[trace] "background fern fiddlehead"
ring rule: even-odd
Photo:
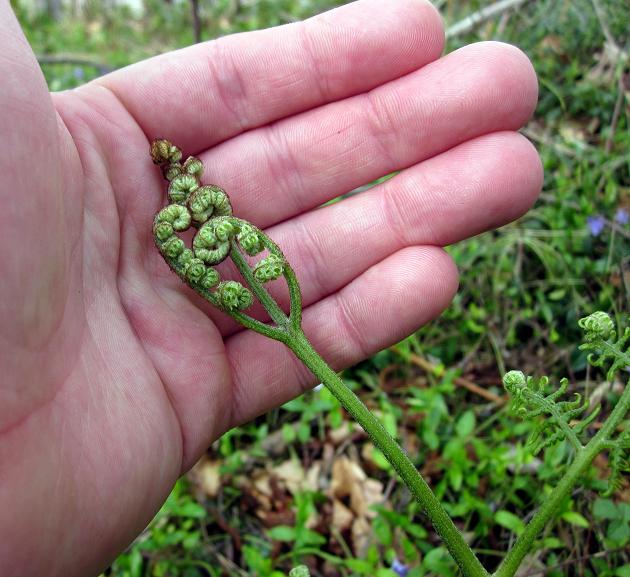
[[[545,377],[538,380],[525,376],[521,371],[511,371],[504,376],[504,386],[513,398],[513,405],[521,416],[528,419],[545,415],[546,419],[537,425],[529,440],[535,451],[567,438],[574,448],[573,459],[553,493],[547,498],[528,524],[504,559],[494,575],[498,577],[506,577],[514,575],[536,536],[550,518],[555,515],[565,497],[579,481],[580,477],[598,454],[609,450],[611,471],[607,493],[612,493],[622,473],[628,471],[628,452],[630,448],[630,435],[626,416],[630,408],[630,380],[626,385],[614,408],[597,433],[583,445],[580,437],[586,434],[587,426],[597,417],[599,406],[583,420],[572,421],[582,415],[589,405],[578,395],[571,401],[560,401],[568,387],[568,381],[564,378],[555,392],[544,394],[549,380]],[[611,363],[607,375],[610,381],[621,368],[630,366],[627,344],[630,337],[630,328],[626,329],[621,338],[617,340],[613,320],[604,312],[597,312],[580,320],[577,324],[584,330],[584,344],[579,348],[590,351],[589,362],[596,367]]]

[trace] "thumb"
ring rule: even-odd
[[[46,361],[54,355],[46,350],[46,343],[57,339],[68,291],[69,244],[65,228],[64,191],[60,162],[61,138],[57,116],[44,78],[33,53],[24,36],[7,0],[0,0],[0,76],[2,83],[0,95],[0,269],[3,275],[0,284],[0,365],[3,373],[0,379],[0,431],[24,416],[26,409],[44,399],[36,397],[49,394],[40,372],[55,369]]]

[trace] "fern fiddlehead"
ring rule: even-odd
[[[585,420],[574,422],[589,408],[589,402],[576,393],[574,399],[570,401],[562,401],[558,400],[566,393],[569,384],[567,379],[562,379],[557,390],[546,395],[545,391],[549,382],[548,377],[542,377],[537,380],[530,376],[526,377],[521,371],[511,371],[504,376],[504,385],[512,398],[512,405],[516,413],[525,419],[533,419],[542,415],[547,416],[539,422],[530,435],[528,442],[534,454],[553,445],[564,438],[568,440],[575,450],[580,450],[583,446],[580,440],[580,436],[586,428],[597,416],[599,409],[594,410]]]
[[[266,234],[249,222],[234,217],[228,196],[219,186],[200,184],[203,166],[198,159],[191,157],[181,164],[182,152],[169,141],[163,139],[152,142],[151,155],[154,163],[160,166],[168,185],[169,204],[155,216],[153,228],[155,244],[170,267],[186,284],[215,306],[231,316],[244,326],[268,337],[284,342],[332,393],[363,428],[401,476],[430,519],[458,563],[468,577],[484,577],[488,575],[431,490],[408,457],[375,417],[314,350],[301,329],[302,309],[300,288],[294,273],[281,250]],[[289,314],[285,313],[263,286],[284,276],[289,290]],[[228,258],[233,261],[248,286],[233,280],[222,280],[215,267]],[[246,310],[253,304],[254,297],[262,304],[271,319],[271,323],[263,323],[247,314]],[[187,248],[179,234],[191,228],[196,229],[191,248]],[[251,266],[246,257],[254,257],[264,252],[268,253]]]
[[[590,405],[576,393],[572,401],[560,401],[568,388],[568,379],[562,379],[557,390],[545,395],[550,380],[545,376],[537,380],[518,371],[510,371],[504,377],[504,386],[511,396],[513,409],[523,418],[530,420],[545,415],[544,419],[540,420],[530,435],[528,442],[534,454],[564,439],[570,442],[576,452],[583,450],[582,437],[600,412],[599,405],[585,418],[580,419]],[[630,366],[630,358],[628,344],[630,337],[630,327],[626,328],[621,337],[617,339],[614,323],[607,313],[599,311],[578,321],[578,325],[584,332],[584,343],[578,348],[589,351],[588,361],[592,366],[605,367],[608,363],[607,378],[612,381],[617,372]],[[628,402],[623,395],[606,424],[612,419],[616,425],[606,427],[607,434],[599,436],[600,450],[609,449],[611,471],[606,495],[610,495],[618,485],[622,474],[629,470],[630,429],[624,426],[618,435],[617,427],[623,420],[628,411]]]
[[[584,419],[578,420],[586,411],[589,404],[578,395],[571,401],[560,401],[568,387],[568,380],[562,379],[556,391],[545,394],[549,380],[545,377],[538,380],[525,376],[521,371],[510,371],[504,377],[504,386],[512,398],[514,410],[524,419],[535,419],[544,415],[544,419],[536,425],[528,441],[535,452],[565,439],[574,447],[573,459],[554,491],[546,500],[523,531],[495,573],[495,577],[506,577],[514,575],[537,535],[550,518],[554,516],[564,500],[598,454],[609,450],[611,471],[606,495],[614,491],[623,472],[628,472],[628,452],[630,448],[630,430],[624,421],[630,409],[630,379],[626,384],[621,396],[597,433],[583,445],[581,438],[600,411],[598,406]],[[593,366],[602,367],[609,363],[607,375],[610,381],[621,368],[630,367],[628,344],[630,337],[630,327],[626,328],[622,337],[617,340],[613,320],[604,312],[597,312],[577,322],[584,332],[584,343],[579,348],[590,352],[588,359]]]

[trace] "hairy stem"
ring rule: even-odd
[[[289,322],[288,318],[261,283],[256,280],[249,265],[236,244],[236,241],[232,240],[231,245],[230,257],[248,284],[254,294],[258,299],[277,326],[282,328],[287,326]]]
[[[555,403],[546,402],[545,405],[549,413],[554,416],[559,427],[564,433],[566,438],[574,448],[576,454],[584,448],[577,435],[568,423],[562,418],[557,406]]]
[[[609,342],[602,342],[602,347],[606,349],[610,353],[616,356],[621,359],[623,359],[626,364],[626,366],[630,366],[630,354],[629,354],[622,350],[613,346]]]
[[[609,446],[610,438],[619,424],[624,418],[630,408],[630,386],[627,385],[615,407],[599,432],[592,438],[588,444],[578,451],[573,462],[568,468],[560,481],[530,521],[492,577],[513,577],[532,546],[535,539],[549,521],[554,517],[564,500],[571,492],[573,488],[580,480],[582,476],[597,455]]]
[[[428,485],[419,473],[405,452],[389,434],[380,422],[317,353],[301,330],[296,330],[292,327],[286,344],[294,353],[331,392],[341,404],[363,428],[377,447],[384,455],[398,473],[428,517],[462,571],[466,577],[485,577],[489,575],[466,542]]]

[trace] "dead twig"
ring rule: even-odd
[[[40,64],[57,64],[64,65],[87,66],[97,69],[100,75],[104,75],[114,70],[114,68],[104,63],[92,60],[92,59],[78,55],[66,54],[48,55],[50,54],[42,54],[37,55],[37,59]]]
[[[624,75],[623,72],[619,75],[618,84],[618,93],[611,121],[610,131],[605,144],[605,152],[610,153],[612,149],[617,126],[620,116],[625,95]]]
[[[501,0],[497,2],[482,8],[456,23],[448,27],[446,33],[446,38],[452,38],[470,32],[478,25],[494,17],[502,14],[511,9],[518,7],[528,0]]]
[[[495,394],[489,391],[466,378],[462,377],[454,377],[453,382],[457,385],[466,389],[470,392],[499,405],[505,404],[507,402],[507,398]],[[415,365],[432,374],[437,374],[437,368],[431,363],[418,355],[411,353],[409,356],[409,360]]]
[[[190,0],[193,29],[193,35],[195,43],[200,43],[202,40],[202,26],[200,12],[199,0]]]
[[[548,575],[550,572],[555,571],[565,566],[583,562],[593,558],[601,558],[619,552],[623,552],[625,548],[621,547],[620,548],[612,549],[606,551],[602,551],[576,558],[574,557],[566,560],[553,566],[542,569],[536,569],[523,574],[522,577],[535,577]]]
[[[605,38],[609,49],[615,59],[623,59],[627,58],[627,53],[620,47],[612,34],[608,25],[604,9],[598,0],[591,0],[595,12],[600,25],[600,27]]]

